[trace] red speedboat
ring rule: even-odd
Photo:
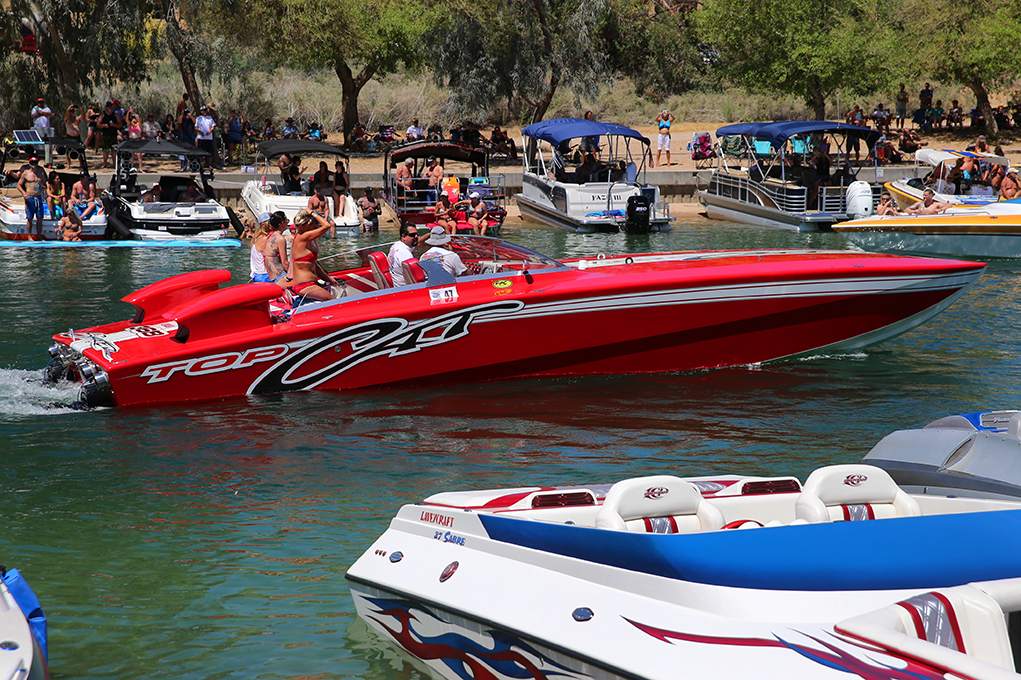
[[[135,307],[134,319],[55,335],[49,377],[82,380],[81,404],[139,405],[304,390],[479,381],[511,377],[663,372],[752,364],[817,351],[851,350],[906,332],[946,308],[978,278],[985,264],[845,251],[792,250],[672,252],[557,261],[508,242],[489,237],[455,236],[449,246],[469,268],[457,279],[430,260],[410,264],[404,273],[411,285],[392,288],[382,253],[364,249],[360,266],[332,274],[341,283],[335,300],[279,309],[280,287],[256,283],[220,288],[232,278],[226,270],[197,271],[160,281],[123,298]]]

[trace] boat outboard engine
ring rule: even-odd
[[[641,194],[628,197],[626,212],[626,219],[623,226],[623,232],[631,234],[645,234],[649,232],[651,212],[649,198]]]
[[[850,219],[858,219],[870,216],[874,214],[874,202],[872,188],[870,184],[864,181],[856,181],[849,184],[846,194],[846,213]]]
[[[51,360],[43,370],[43,381],[46,383],[56,383],[62,380],[74,380],[74,375],[73,369],[74,365],[72,361],[64,357],[60,350],[58,345],[54,344],[49,349]]]

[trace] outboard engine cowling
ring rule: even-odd
[[[874,214],[873,194],[871,185],[864,181],[856,181],[849,184],[846,194],[846,213],[850,219],[858,219],[870,216]]]
[[[649,232],[650,227],[651,209],[648,197],[641,195],[633,195],[628,198],[626,213],[626,218],[623,229],[626,233],[637,234],[644,234]]]

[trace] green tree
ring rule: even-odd
[[[606,55],[596,49],[598,27],[609,5],[608,0],[495,0],[490,4],[463,6],[455,1],[449,12],[457,17],[452,28],[430,35],[432,59],[437,80],[451,90],[448,108],[453,116],[475,116],[486,113],[502,98],[522,100],[529,108],[528,120],[534,123],[543,119],[559,87],[569,86],[579,98],[594,99],[609,76]]]
[[[934,79],[968,87],[976,96],[976,105],[984,114],[988,131],[995,135],[998,131],[989,96],[990,89],[1007,86],[1014,81],[1021,66],[1021,54],[1018,50],[1018,39],[1021,34],[1021,4],[1015,0],[970,0],[966,2],[951,0],[903,0],[902,16],[911,18],[902,24],[905,60],[918,72],[930,74]]]
[[[363,87],[373,78],[394,72],[401,66],[413,69],[424,63],[425,55],[421,47],[422,37],[439,14],[426,0],[235,0],[222,6],[230,13],[221,15],[221,30],[238,31],[237,35],[250,44],[258,45],[267,57],[279,63],[287,63],[310,69],[331,68],[341,83],[345,143],[349,143],[351,132],[358,120],[358,97]]]
[[[723,73],[749,90],[790,94],[803,97],[819,121],[826,117],[826,100],[838,90],[851,94],[866,94],[887,86],[890,81],[885,11],[891,7],[876,0],[852,0],[841,2],[830,0],[706,0],[694,17],[701,38],[711,45]]]

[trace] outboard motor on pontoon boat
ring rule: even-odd
[[[871,185],[864,181],[856,181],[849,184],[846,194],[846,213],[850,219],[858,219],[870,216],[874,214],[873,194]]]
[[[651,215],[650,202],[647,196],[641,195],[633,195],[628,198],[626,213],[626,219],[623,227],[624,233],[637,234],[645,234],[649,232]]]

